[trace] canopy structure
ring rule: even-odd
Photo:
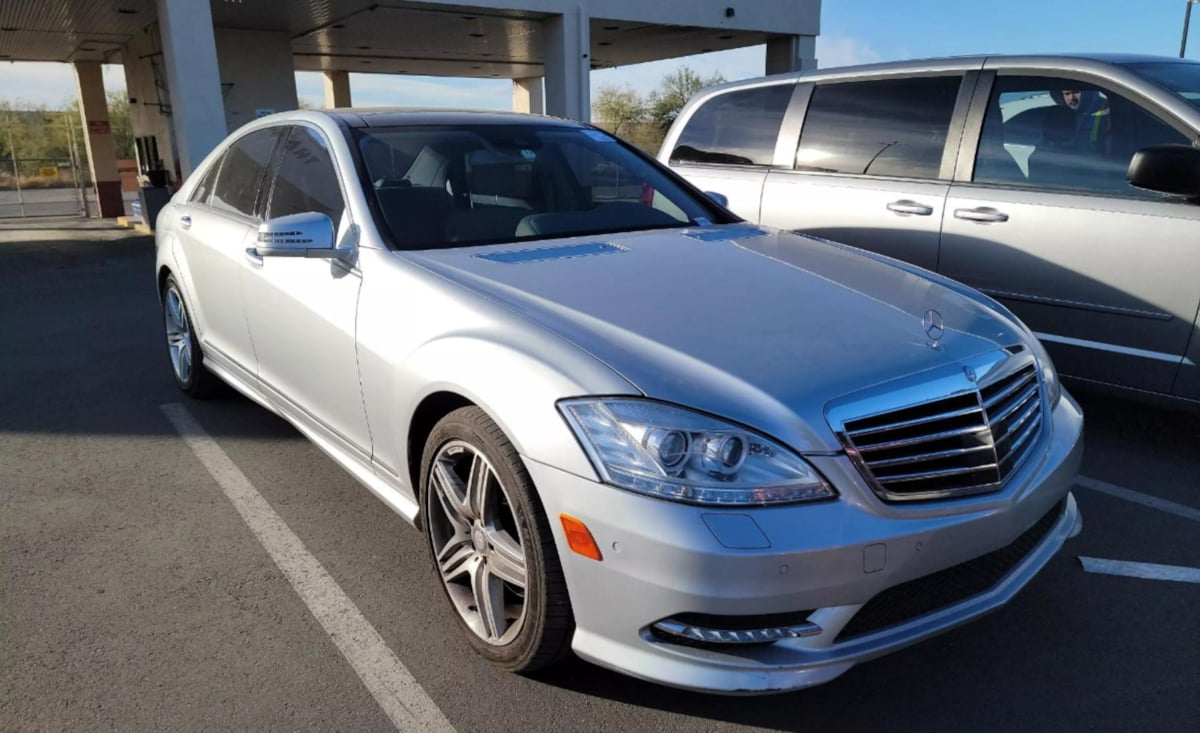
[[[141,169],[165,169],[167,178],[177,183],[230,131],[261,114],[297,107],[295,70],[325,72],[326,106],[351,106],[350,72],[513,79],[514,109],[587,120],[590,110],[589,70],[765,44],[764,73],[786,72],[815,66],[815,38],[819,30],[820,0],[475,0],[471,2],[331,0],[0,0],[0,60],[66,62],[76,67],[91,163],[103,210],[119,203],[115,159],[108,129],[100,64],[124,64]]]

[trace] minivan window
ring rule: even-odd
[[[1200,63],[1180,61],[1176,62],[1130,63],[1129,68],[1159,86],[1176,94],[1195,106],[1200,107]]]
[[[328,215],[337,229],[344,209],[344,201],[332,157],[323,139],[318,132],[303,126],[294,126],[284,143],[268,206],[268,219],[304,212],[316,212]]]
[[[938,177],[948,132],[961,82],[961,76],[925,77],[822,84],[815,88],[807,112],[796,156],[795,169],[808,171],[932,179]]]
[[[1132,156],[1141,148],[1166,143],[1187,144],[1191,141],[1142,107],[1120,95],[1088,83],[1057,77],[997,77],[985,116],[972,180],[979,183],[1075,191],[1086,194],[1156,197],[1161,195],[1134,188],[1125,180]]]
[[[252,132],[236,141],[226,152],[210,201],[213,208],[254,216],[259,192],[273,150],[282,128],[273,127]]]
[[[793,83],[764,86],[724,93],[712,97],[694,112],[681,132],[670,157],[670,163],[729,164],[736,165],[770,165],[773,161],[776,144],[781,124],[794,89]]]

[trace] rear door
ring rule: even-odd
[[[193,310],[198,312],[200,337],[207,354],[226,367],[241,371],[243,378],[254,374],[256,362],[243,306],[240,277],[246,247],[251,246],[256,233],[258,205],[264,189],[264,180],[281,128],[273,127],[251,132],[236,141],[227,149],[211,187],[202,200],[194,198],[180,214],[181,241],[193,292]]]
[[[1131,157],[1139,148],[1162,143],[1191,144],[1195,135],[1133,90],[1081,72],[1001,69],[984,77],[971,111],[964,150],[944,216],[940,272],[989,293],[1009,307],[1039,335],[1063,374],[1168,394],[1184,360],[1200,299],[1200,206],[1129,187],[1125,176]]]
[[[809,95],[797,144],[793,137],[787,169],[772,169],[767,177],[761,205],[762,224],[817,235],[905,260],[932,270],[937,267],[941,219],[975,72],[943,71],[921,74],[863,80],[835,80],[802,85],[801,94]]]
[[[758,221],[761,195],[768,168],[774,161],[781,128],[796,86],[794,80],[738,88],[719,93],[702,102],[687,118],[678,136],[666,143],[671,148],[667,160],[673,169],[701,190],[719,193],[728,198],[728,209],[750,221]]]

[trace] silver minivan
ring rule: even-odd
[[[883,64],[776,76],[706,89],[683,110],[666,139],[659,158],[701,189],[723,195],[734,212],[751,221],[829,238],[914,263],[982,290],[1013,310],[1044,342],[1065,377],[1200,404],[1200,63],[1151,56],[981,57]]]

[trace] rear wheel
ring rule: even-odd
[[[212,395],[219,389],[220,381],[204,365],[204,358],[181,291],[173,275],[169,275],[164,284],[162,300],[166,340],[173,373],[177,386],[191,397],[201,399]]]
[[[436,425],[426,444],[422,460],[422,501],[430,555],[454,615],[473,647],[492,662],[509,671],[530,672],[556,662],[567,654],[574,624],[562,571],[547,520],[531,481],[516,451],[501,430],[477,406],[453,411]]]

